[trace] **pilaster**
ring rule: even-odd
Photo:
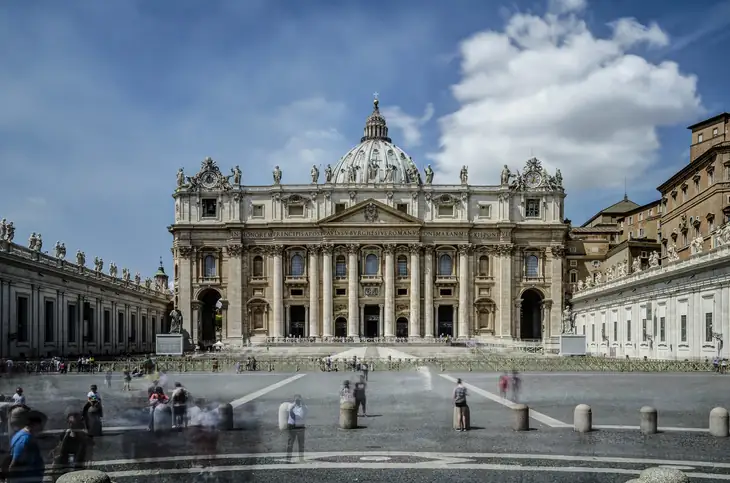
[[[241,340],[243,336],[243,284],[242,280],[244,251],[242,245],[237,240],[232,240],[227,247],[228,263],[228,273],[226,291],[228,304],[225,316],[223,331],[226,338],[235,338]]]
[[[409,246],[410,254],[410,264],[411,268],[410,279],[410,305],[409,328],[409,338],[421,338],[420,325],[421,321],[420,312],[420,286],[421,282],[420,275],[420,262],[421,244],[413,244]]]
[[[468,299],[470,281],[469,276],[469,253],[471,249],[471,245],[466,244],[458,246],[459,254],[459,312],[457,338],[462,339],[469,338],[471,334],[470,330],[469,317],[471,311]]]
[[[426,338],[434,338],[434,291],[433,268],[433,246],[425,246],[424,251],[425,254],[424,263],[424,333]]]
[[[321,245],[322,257],[322,268],[323,282],[322,286],[323,294],[322,298],[323,326],[323,337],[333,337],[334,332],[333,321],[333,291],[332,274],[333,270],[332,257],[332,245]]]
[[[348,328],[347,337],[357,337],[359,334],[359,284],[358,261],[359,245],[355,244],[351,244],[347,246],[348,252]]]
[[[394,254],[395,246],[391,244],[384,245],[385,261],[385,272],[384,276],[385,280],[384,301],[384,331],[383,333],[385,337],[395,337],[394,329],[395,313],[395,297],[394,274]]]

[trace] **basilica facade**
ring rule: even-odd
[[[214,160],[206,157],[197,173],[189,177],[180,169],[174,194],[175,223],[168,228],[173,236],[175,303],[191,342],[204,346],[219,341],[234,347],[251,340],[292,337],[322,339],[341,337],[418,339],[440,337],[554,341],[560,333],[563,298],[563,258],[567,227],[563,222],[565,193],[560,172],[550,175],[537,159],[529,159],[521,172],[512,173],[506,165],[496,185],[471,185],[466,165],[457,179],[436,183],[430,165],[421,173],[411,158],[389,138],[387,125],[376,100],[359,144],[322,171],[313,165],[309,184],[286,184],[282,169],[274,167],[270,186],[248,186],[238,165],[225,175]]]

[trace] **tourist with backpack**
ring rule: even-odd
[[[180,382],[176,382],[175,387],[171,398],[172,404],[173,428],[179,428],[183,427],[187,428],[188,424],[187,415],[187,402],[190,398],[190,395],[186,388],[184,388]]]

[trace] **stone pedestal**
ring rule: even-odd
[[[513,429],[516,431],[529,431],[529,407],[523,404],[518,404],[513,407],[513,413],[514,417],[513,424]]]
[[[60,476],[56,483],[111,483],[112,481],[106,473],[95,470],[82,470],[67,473]]]
[[[339,427],[346,430],[355,429],[357,428],[357,412],[356,405],[352,402],[344,402],[340,404]]]
[[[219,405],[218,410],[218,421],[217,425],[219,430],[232,430],[234,426],[233,417],[233,408],[231,404],[225,403]]]
[[[712,436],[719,437],[728,437],[730,434],[730,419],[728,411],[725,408],[717,407],[710,411],[709,422],[709,431]]]
[[[154,423],[153,428],[154,432],[166,432],[171,430],[172,426],[172,411],[170,406],[166,404],[162,404],[157,406],[154,410]]]
[[[657,410],[653,407],[645,406],[640,409],[640,431],[644,434],[656,434],[658,430]]]
[[[577,405],[574,411],[574,431],[584,433],[592,431],[592,411],[589,405],[581,404]]]
[[[471,429],[470,420],[470,410],[468,405],[463,408],[464,410],[464,417],[466,425],[464,429],[469,430]],[[453,429],[459,429],[460,425],[459,418],[459,413],[458,408],[454,407],[453,412]]]
[[[284,402],[279,406],[278,415],[278,425],[280,430],[286,430],[288,425],[288,418],[292,403],[288,402]]]

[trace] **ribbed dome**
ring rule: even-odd
[[[352,184],[357,183],[366,184],[397,183],[421,183],[419,171],[412,160],[404,151],[392,143],[389,137],[386,121],[379,110],[379,102],[375,98],[373,112],[367,118],[363,136],[360,143],[352,149],[340,159],[333,169],[332,182],[338,184]]]

